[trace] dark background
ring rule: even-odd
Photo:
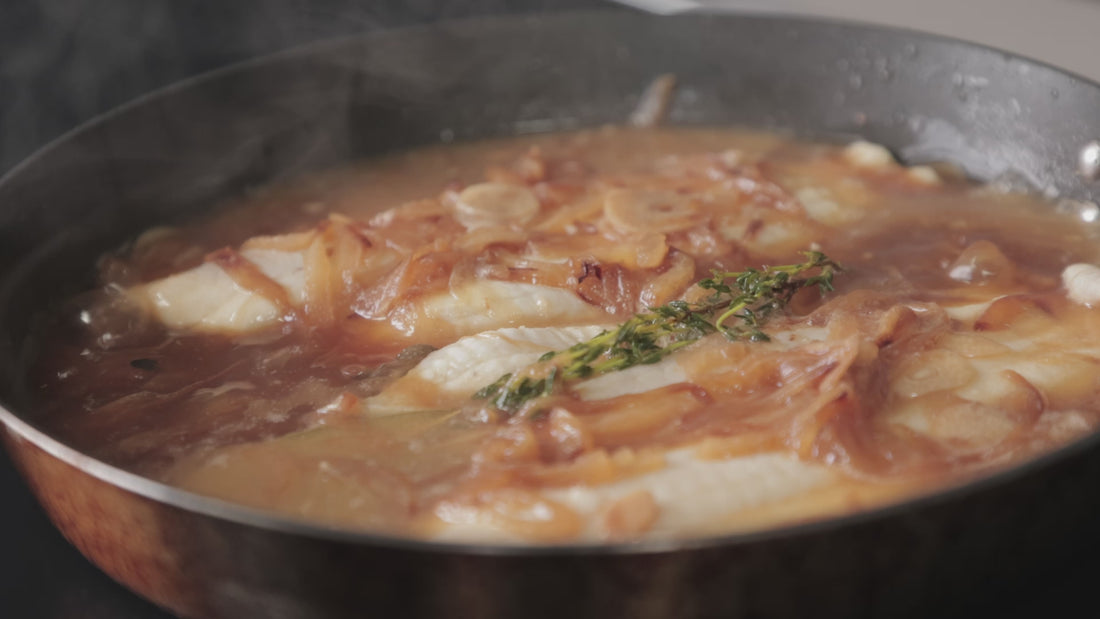
[[[0,173],[71,128],[130,99],[183,78],[245,59],[323,39],[443,19],[505,13],[554,11],[605,6],[597,0],[219,0],[0,0]],[[0,617],[144,619],[167,616],[117,586],[78,555],[50,526],[4,456],[0,456]],[[1095,549],[1083,548],[1078,564],[1050,566],[1046,577],[1030,586],[1006,591],[999,608],[976,609],[978,615],[1011,618],[1077,615],[1078,603],[1092,603],[1092,590],[1100,572],[1094,561]]]

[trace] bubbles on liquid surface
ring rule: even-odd
[[[1093,202],[1064,199],[1057,202],[1057,207],[1058,211],[1065,213],[1085,223],[1094,223],[1100,220],[1100,208]]]
[[[1078,157],[1078,170],[1081,175],[1090,180],[1097,180],[1100,176],[1100,142],[1096,141],[1092,141],[1085,145],[1080,151]]]

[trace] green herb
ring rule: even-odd
[[[506,374],[476,393],[475,398],[488,400],[501,411],[514,413],[531,400],[552,395],[559,386],[568,382],[640,365],[656,363],[672,353],[711,333],[719,332],[732,340],[767,341],[768,337],[761,329],[769,317],[782,310],[800,289],[816,286],[824,293],[832,290],[832,276],[842,268],[819,251],[804,252],[807,260],[803,263],[734,272],[715,272],[695,285],[712,293],[698,302],[674,301],[634,316],[617,327],[562,351],[548,352],[537,363],[515,374]]]

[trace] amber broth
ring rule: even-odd
[[[443,411],[382,418],[318,413],[345,393],[364,399],[413,366],[428,348],[403,351],[411,344],[443,344],[382,338],[368,343],[343,321],[323,328],[285,327],[247,336],[172,334],[151,319],[132,315],[99,290],[77,299],[51,320],[33,383],[39,402],[38,422],[61,440],[97,458],[153,478],[175,479],[177,465],[230,445],[241,445],[236,463],[201,492],[338,525],[420,535],[412,524],[456,486],[476,477],[484,487],[540,485],[565,471],[568,458],[499,468],[480,460],[499,427]],[[801,144],[781,137],[737,130],[608,130],[568,134],[528,136],[468,144],[443,145],[401,153],[259,192],[207,218],[104,258],[100,265],[104,288],[131,286],[196,266],[208,252],[260,235],[307,229],[331,211],[364,220],[384,209],[478,181],[489,167],[506,167],[536,145],[547,160],[570,162],[600,175],[640,171],[667,157],[735,149],[764,158],[778,183],[806,175],[806,162],[836,147]],[[967,303],[967,294],[946,273],[963,250],[980,240],[992,241],[1017,268],[1016,282],[1053,314],[1091,322],[1062,298],[1059,276],[1066,264],[1097,261],[1097,231],[1037,198],[978,190],[971,183],[947,178],[939,187],[916,186],[896,175],[862,179],[882,206],[817,242],[847,269],[837,281],[837,296],[865,289],[889,296],[893,302]],[[1016,461],[1067,440],[1063,434],[1020,435],[986,453],[950,457],[916,437],[888,436],[876,429],[835,426],[834,450],[820,442],[801,456],[838,465],[857,483],[878,483],[880,488],[926,489]],[[626,447],[636,451],[634,460],[623,467],[638,473],[660,465],[646,459],[647,449],[719,437],[757,436],[760,427],[722,415],[722,403],[675,385],[687,400],[703,402],[673,424],[659,424],[634,435],[611,432],[598,444],[609,452]],[[833,498],[825,512],[847,511],[875,502]],[[600,405],[576,403],[576,416],[604,419]],[[781,447],[783,440],[753,438],[747,450]],[[868,313],[881,300],[855,299],[848,309]],[[854,455],[851,445],[878,440],[876,446]],[[1098,404],[1081,414],[1092,423],[1100,413]],[[700,277],[722,262],[697,263]],[[716,453],[739,448],[717,441]]]

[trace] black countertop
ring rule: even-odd
[[[37,148],[77,124],[145,92],[226,64],[321,39],[446,18],[604,6],[599,0],[484,0],[443,2],[428,0],[313,0],[234,0],[230,2],[184,2],[169,0],[1,0],[0,5],[0,171],[4,171]],[[76,618],[151,619],[169,616],[114,583],[77,553],[49,523],[5,456],[0,458],[0,617],[64,619]],[[969,609],[978,615],[1011,618],[1076,615],[1083,604],[1092,604],[1092,585],[1100,579],[1100,566],[1093,560],[1097,549],[1083,547],[1076,562],[1048,567],[1043,576],[1029,586],[1007,590],[995,606]]]

